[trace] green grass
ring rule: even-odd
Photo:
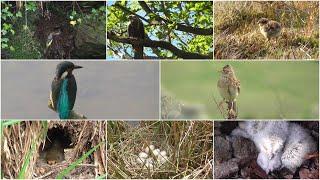
[[[105,144],[105,142],[100,142],[99,144],[95,146],[87,152],[81,156],[81,157],[74,162],[70,164],[67,168],[62,171],[57,175],[56,179],[64,179],[65,176],[71,173],[72,169],[73,170],[87,158],[100,147],[100,146]]]
[[[319,97],[318,93],[319,89],[318,66],[318,62],[283,62],[278,61],[262,62],[190,62],[186,63],[180,62],[162,62],[161,65],[162,74],[161,81],[163,89],[171,93],[180,101],[191,104],[201,104],[205,105],[209,118],[218,119],[223,119],[213,99],[213,95],[220,102],[222,99],[216,87],[219,75],[218,69],[220,71],[225,64],[232,64],[241,83],[241,91],[237,100],[239,111],[238,119],[275,119],[279,118],[290,119],[317,119],[319,106],[318,101]]]

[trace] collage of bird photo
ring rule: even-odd
[[[1,76],[0,145],[0,179],[297,179],[319,179],[320,65],[320,23],[320,0],[314,0],[187,0],[55,0],[0,0],[1,46],[0,72]]]

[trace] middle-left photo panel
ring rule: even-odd
[[[1,79],[2,83],[1,94],[2,98],[1,119],[83,119],[87,118],[92,119],[159,119],[159,62],[125,62],[77,61],[3,61],[1,68]]]

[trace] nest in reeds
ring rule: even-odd
[[[105,140],[106,134],[104,121],[36,121],[6,121],[2,122],[1,157],[1,170],[3,178],[24,178],[28,179],[35,178],[54,178],[58,177],[75,179],[78,178],[93,178],[104,175],[106,167],[105,157],[106,153],[105,144]],[[44,155],[51,147],[54,140],[60,140],[62,151],[64,158],[63,160],[48,164]]]
[[[108,177],[109,178],[155,178],[159,179],[184,178],[194,178],[199,179],[208,178],[212,179],[212,174],[213,144],[212,140],[213,126],[212,122],[206,121],[143,121],[139,123],[130,121],[125,122],[121,121],[112,121],[107,124],[108,142],[107,147]],[[159,159],[166,160],[160,162]]]

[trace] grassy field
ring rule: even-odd
[[[161,62],[161,82],[162,90],[171,94],[179,101],[185,104],[200,104],[204,105],[208,118],[220,119],[223,118],[213,98],[214,97],[218,102],[222,100],[217,88],[217,82],[220,75],[219,71],[225,64],[230,64],[234,67],[237,76],[241,83],[241,91],[237,100],[239,112],[238,119],[268,119],[270,118],[275,119],[279,118],[283,119],[318,118],[319,99],[318,90],[319,92],[318,62],[283,62],[278,61],[254,62],[238,62],[224,61],[216,62],[190,62],[186,63],[180,62]]]
[[[215,49],[214,51],[216,59],[318,59],[319,41],[319,2],[296,2],[292,1],[286,2],[264,2],[254,1],[252,2],[215,2],[214,7],[214,27]],[[261,35],[257,21],[263,17],[280,22],[282,26],[282,33],[278,39],[267,42],[265,38]]]

